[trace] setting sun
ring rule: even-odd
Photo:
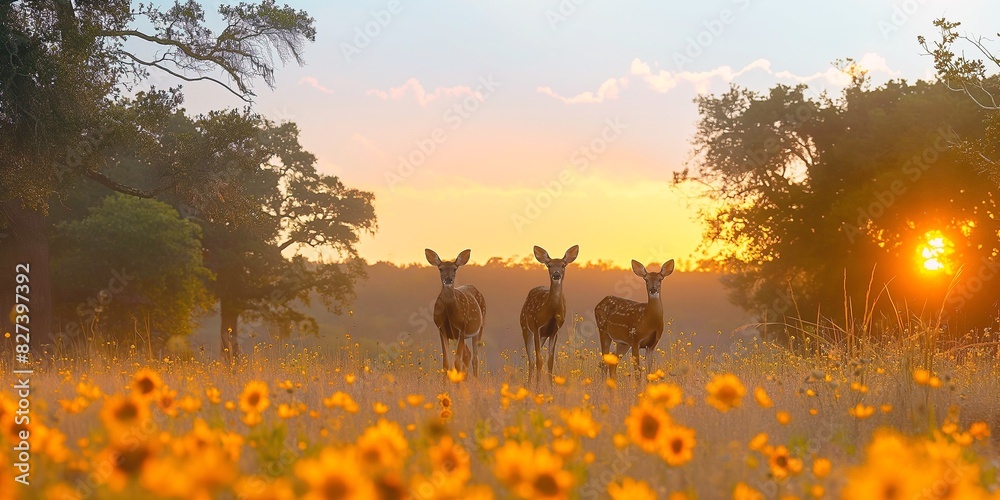
[[[922,270],[929,272],[937,272],[942,271],[950,273],[950,256],[954,251],[954,244],[943,235],[941,231],[933,230],[924,234],[924,242],[919,245],[919,259],[922,264]]]

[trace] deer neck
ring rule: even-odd
[[[662,301],[660,295],[654,296],[647,294],[648,296],[647,306],[645,309],[644,314],[647,319],[654,321],[662,321],[663,313]]]
[[[455,303],[455,290],[454,286],[442,286],[442,289],[439,295],[439,300],[445,304],[451,305]]]

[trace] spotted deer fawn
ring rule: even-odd
[[[662,280],[674,271],[674,260],[666,261],[658,272],[650,272],[638,261],[632,260],[632,269],[635,274],[644,279],[647,293],[647,303],[638,302],[615,296],[606,296],[595,308],[595,316],[603,355],[609,354],[612,343],[616,343],[616,354],[619,358],[631,350],[636,367],[639,367],[639,350],[644,348],[647,362],[651,363],[651,355],[660,339],[664,329],[663,310],[660,293]],[[602,366],[610,370],[610,379],[615,377],[616,364],[602,362]]]
[[[459,267],[468,263],[471,253],[468,249],[461,252],[454,262],[443,262],[433,250],[425,248],[425,254],[428,262],[439,269],[442,287],[435,304],[433,316],[435,324],[439,330],[442,347],[443,367],[446,372],[453,367],[460,371],[466,371],[471,360],[473,374],[478,377],[479,346],[482,342],[486,308],[485,300],[482,294],[472,285],[454,286],[455,278]],[[452,340],[457,340],[454,366],[449,362],[450,344]],[[472,351],[465,345],[468,338],[472,343]]]
[[[529,382],[533,373],[540,378],[542,358],[541,345],[549,340],[548,371],[552,375],[558,333],[565,321],[566,309],[566,301],[563,291],[563,282],[567,266],[577,258],[580,246],[575,245],[566,251],[562,259],[552,259],[544,249],[538,246],[533,247],[535,258],[547,267],[550,280],[550,287],[539,286],[530,290],[521,310],[520,321],[524,343],[529,363]],[[535,350],[532,354],[532,344]]]

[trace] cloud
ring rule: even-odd
[[[299,80],[298,84],[306,84],[326,94],[333,94],[334,90],[326,87],[319,83],[318,79],[310,76],[306,76]]]
[[[828,85],[842,87],[848,85],[851,79],[850,75],[835,67],[811,75],[801,76],[788,71],[773,72],[770,60],[758,59],[738,69],[725,65],[705,71],[696,72],[688,71],[673,72],[662,70],[655,72],[649,63],[637,58],[631,62],[628,73],[624,76],[607,80],[595,91],[588,91],[569,97],[558,94],[551,87],[541,86],[537,88],[538,92],[560,100],[567,104],[596,103],[618,99],[621,90],[627,88],[631,80],[640,80],[650,89],[659,93],[666,93],[683,84],[690,84],[698,94],[708,93],[711,84],[716,81],[728,83],[747,73],[758,71],[771,75],[777,78],[802,83],[821,81]],[[870,74],[881,74],[894,77],[900,73],[891,69],[883,57],[875,53],[866,53],[863,57],[855,62],[853,68],[864,70]]]
[[[376,89],[371,89],[366,92],[366,95],[375,96],[385,100],[402,100],[407,96],[412,94],[421,106],[426,106],[431,102],[440,98],[451,97],[472,96],[483,101],[483,96],[478,92],[467,86],[437,87],[431,92],[426,91],[422,84],[415,78],[410,78],[401,86],[391,88],[387,91]]]
[[[366,150],[375,156],[382,159],[389,158],[389,154],[380,148],[375,141],[359,133],[355,132],[350,139],[359,144]]]
[[[538,87],[537,91],[563,101],[568,104],[587,103],[600,103],[607,99],[617,99],[621,88],[627,87],[628,79],[624,78],[615,79],[613,78],[607,80],[600,86],[596,92],[585,92],[569,98],[557,94],[549,87]]]

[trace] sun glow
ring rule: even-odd
[[[918,248],[919,256],[918,261],[922,263],[922,270],[926,272],[943,272],[950,273],[950,256],[954,251],[954,244],[943,235],[941,231],[933,230],[924,234],[924,241]]]

